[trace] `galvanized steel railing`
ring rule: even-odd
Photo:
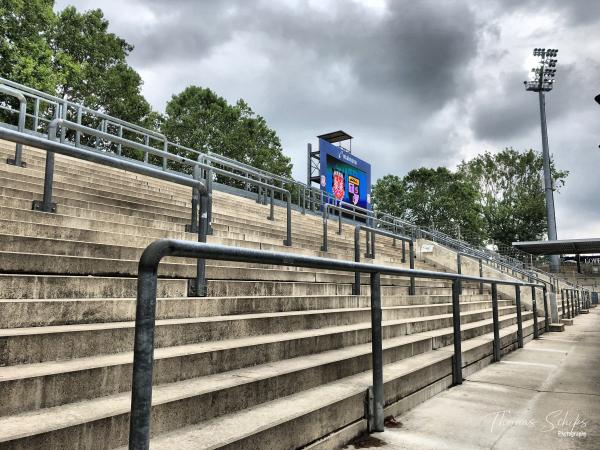
[[[449,273],[410,269],[276,252],[265,251],[177,240],[158,240],[148,246],[142,254],[138,268],[138,284],[136,308],[135,334],[129,443],[129,449],[149,449],[152,395],[152,382],[158,265],[163,257],[180,257],[226,261],[331,270],[370,274],[371,300],[371,329],[373,380],[373,416],[370,420],[372,431],[384,431],[384,405],[382,330],[381,275],[391,275],[430,279],[450,280],[452,284],[453,344],[452,372],[453,384],[462,384],[462,359],[459,281],[471,281],[491,284],[493,329],[493,361],[499,361],[501,357],[497,285],[514,285],[517,293],[518,346],[523,347],[522,321],[520,311],[520,287],[531,287],[534,296],[536,288],[544,288],[543,284],[475,277]],[[537,327],[537,319],[534,315],[534,327]]]
[[[160,152],[148,151],[144,152],[144,162],[148,162],[148,155],[151,154],[162,160],[162,170],[168,170],[168,160],[179,161],[178,156],[183,152],[194,155],[194,159],[207,166],[219,165],[227,173],[241,174],[246,179],[257,182],[246,184],[257,187],[257,202],[263,202],[267,199],[263,192],[279,192],[282,197],[292,190],[298,191],[297,205],[304,212],[308,209],[312,211],[321,211],[328,216],[330,207],[339,208],[355,219],[360,218],[373,228],[385,229],[394,233],[409,234],[414,237],[426,237],[454,250],[487,255],[487,260],[505,264],[513,268],[537,272],[541,276],[551,277],[552,275],[534,268],[526,262],[485,249],[480,249],[466,242],[435,230],[428,230],[387,214],[340,202],[330,195],[287,177],[273,174],[227,157],[210,152],[202,152],[169,141],[164,134],[122,120],[84,106],[0,77],[0,92],[18,98],[20,102],[18,125],[20,131],[49,134],[48,128],[55,119],[62,119],[64,124],[69,123],[75,132],[72,136],[67,135],[67,127],[61,127],[60,139],[64,144],[69,138],[76,147],[82,145],[81,139],[83,131],[75,126],[87,126],[86,131],[95,130],[95,146],[101,150],[111,150],[110,146],[103,145],[102,141],[116,145],[116,153],[120,156],[125,142],[141,144],[147,149],[160,150]],[[21,145],[17,144],[14,162],[22,159]],[[32,112],[27,112],[27,101],[33,102]],[[0,106],[4,110],[15,113],[18,111],[5,106]],[[209,219],[212,208],[212,202],[208,201]],[[289,206],[294,201],[290,194],[287,200]],[[342,213],[339,213],[341,227]],[[325,203],[334,206],[324,207]],[[208,181],[210,177],[203,176]],[[290,242],[289,235],[286,241]]]

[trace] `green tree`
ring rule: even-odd
[[[53,93],[60,77],[54,70],[53,55],[49,45],[55,28],[56,17],[52,9],[54,1],[46,0],[0,0],[0,75],[35,88]]]
[[[131,45],[108,30],[109,23],[99,8],[81,13],[71,6],[57,13],[53,12],[54,0],[0,0],[0,75],[46,92],[80,102],[93,109],[98,109],[127,121],[142,123],[150,117],[151,107],[141,94],[142,80],[137,72],[127,64],[126,58],[133,49]]]
[[[161,130],[170,140],[183,146],[205,152],[209,151],[223,155],[279,175],[291,176],[292,165],[290,159],[283,154],[280,140],[274,130],[270,128],[263,117],[254,113],[245,101],[239,100],[235,105],[231,105],[224,99],[209,89],[196,86],[190,86],[178,94],[173,96],[166,106],[166,114]],[[191,152],[188,157],[195,157]]]
[[[522,153],[507,147],[504,151],[494,154],[487,152],[460,164],[458,171],[473,182],[480,192],[481,209],[484,217],[486,233],[493,242],[511,245],[513,241],[542,239],[547,230],[546,215],[543,182],[541,175],[543,160],[541,153],[529,150]],[[563,186],[569,171],[557,170],[552,162],[551,167],[554,188],[557,190]]]
[[[392,175],[385,176],[376,182],[373,188],[373,195],[374,207],[379,211],[386,212],[423,227],[432,227],[438,230],[454,235],[459,234],[477,243],[481,242],[484,237],[482,233],[483,225],[480,207],[479,193],[471,181],[461,174],[452,172],[445,168],[440,167],[436,169],[421,168],[410,171],[406,176],[402,178]]]

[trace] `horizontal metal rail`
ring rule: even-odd
[[[26,133],[23,133],[0,126],[0,139],[6,140],[41,149],[52,153],[56,153],[104,165],[137,173],[191,187],[196,187],[202,192],[206,193],[206,187],[203,183],[187,175],[164,171],[155,167],[147,165],[143,165],[123,159],[115,157],[109,153],[103,153],[76,147]]]
[[[163,257],[180,257],[297,267],[366,273],[371,275],[371,314],[374,408],[373,431],[384,431],[384,408],[381,292],[380,275],[413,276],[419,278],[450,280],[453,284],[453,331],[454,339],[453,380],[456,385],[462,382],[461,338],[460,323],[460,307],[457,280],[472,281],[480,281],[480,278],[443,272],[409,269],[277,252],[273,252],[178,240],[158,240],[149,245],[144,251],[139,261],[135,329],[135,334],[129,442],[129,449],[140,450],[149,448],[152,398],[152,382],[158,266]],[[483,278],[484,282],[491,284],[494,293],[498,284],[520,287],[530,286],[534,288],[540,285],[525,282]],[[494,331],[494,355],[500,355],[499,322],[497,316],[497,298],[495,298]]]

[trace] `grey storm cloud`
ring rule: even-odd
[[[557,198],[559,237],[578,236],[577,216],[600,235],[600,219],[597,196],[589,193],[600,191],[600,178],[593,175],[600,164],[600,129],[600,108],[591,100],[599,91],[600,55],[595,54],[600,39],[600,2],[594,0],[491,0],[483,3],[464,0],[202,0],[133,0],[126,2],[119,0],[56,0],[57,10],[73,2],[78,9],[102,8],[114,31],[136,47],[128,59],[144,78],[143,92],[157,110],[163,110],[169,98],[191,84],[209,87],[232,102],[242,97],[275,128],[294,164],[294,176],[304,178],[306,143],[322,132],[343,129],[356,137],[353,146],[358,156],[371,160],[375,178],[391,173],[401,175],[418,166],[451,166],[484,150],[497,150],[510,146],[517,149],[540,148],[539,114],[536,96],[522,88],[529,71],[532,47],[546,46],[560,48],[556,88],[547,96],[550,146],[559,167],[572,171],[566,186]]]

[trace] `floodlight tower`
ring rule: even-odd
[[[551,91],[553,87],[556,70],[557,58],[558,49],[534,48],[533,55],[540,58],[538,65],[532,69],[533,79],[524,82],[527,91],[537,92],[539,97],[543,158],[544,185],[548,232],[548,240],[557,240],[556,222],[553,192],[553,185],[550,167],[550,158],[548,144],[545,104],[545,92]],[[560,262],[558,255],[552,255],[550,259],[550,272],[559,272]]]

